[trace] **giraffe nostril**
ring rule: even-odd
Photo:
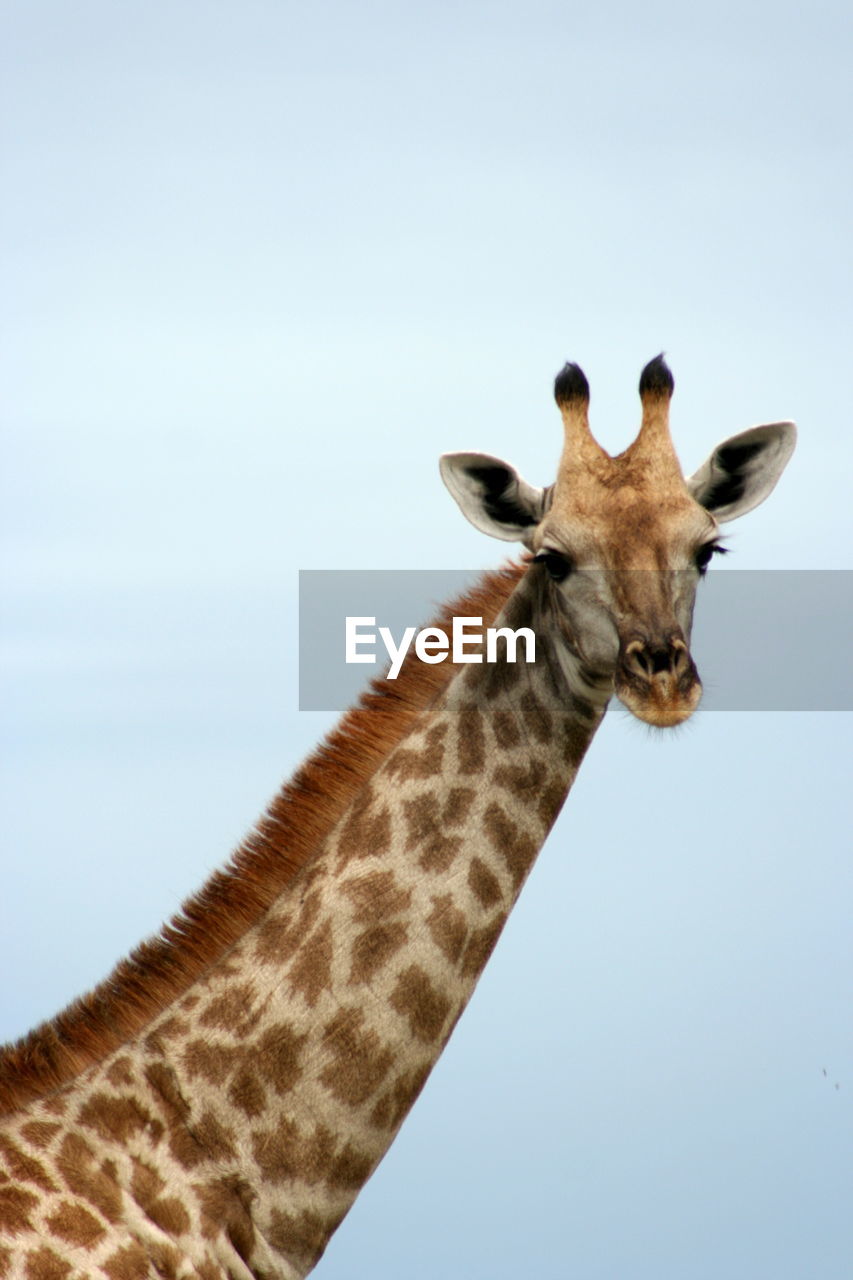
[[[647,649],[641,640],[634,640],[626,646],[623,660],[625,667],[642,676],[649,676],[650,672],[647,660]]]
[[[686,645],[677,638],[666,643],[651,644],[636,640],[631,642],[626,648],[624,661],[627,668],[645,679],[650,680],[657,676],[666,674],[679,675],[689,666],[689,656]]]
[[[661,674],[670,671],[676,665],[674,660],[676,656],[672,649],[659,647],[649,651],[647,661],[647,667],[651,675]]]

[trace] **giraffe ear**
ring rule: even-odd
[[[508,464],[490,455],[461,452],[443,455],[439,462],[442,479],[467,519],[479,530],[499,539],[509,541],[526,541],[545,513],[547,491],[530,485]]]
[[[793,422],[785,421],[756,427],[734,436],[717,446],[708,459],[686,482],[691,495],[721,523],[732,520],[759,506],[774,488],[793,452],[796,440],[796,428]]]

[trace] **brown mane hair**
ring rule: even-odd
[[[265,913],[288,883],[307,862],[365,783],[458,670],[450,661],[431,666],[408,657],[397,680],[375,679],[357,702],[286,783],[223,870],[217,871],[159,934],[139,945],[101,984],[18,1041],[0,1049],[0,1116],[54,1091],[122,1045],[179,996]],[[486,626],[494,620],[525,571],[522,563],[484,576],[468,594],[447,606],[436,625],[448,629],[452,615],[482,616]]]

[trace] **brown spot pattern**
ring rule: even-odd
[[[209,1241],[224,1233],[231,1242],[240,1257],[247,1261],[253,1252],[255,1243],[255,1231],[252,1219],[252,1205],[255,1195],[248,1182],[238,1177],[226,1176],[207,1183],[194,1184],[194,1190],[198,1197],[202,1215],[201,1228],[203,1237]]]
[[[151,1221],[169,1236],[179,1236],[187,1233],[191,1225],[189,1214],[180,1200],[176,1197],[164,1197],[149,1203],[146,1209],[147,1215]]]
[[[252,1153],[264,1179],[275,1185],[297,1178],[303,1178],[309,1186],[321,1180],[315,1167],[332,1156],[334,1141],[328,1129],[318,1128],[310,1138],[300,1133],[295,1122],[282,1115],[274,1129],[265,1129],[252,1134]]]
[[[303,1181],[309,1186],[324,1183],[333,1188],[357,1189],[365,1182],[373,1167],[372,1159],[359,1152],[349,1142],[339,1151],[334,1134],[324,1125],[318,1124],[312,1132],[300,1132],[293,1120],[282,1118],[274,1130],[254,1134],[252,1140],[253,1156],[263,1176],[276,1185],[295,1179]]]
[[[150,1202],[159,1197],[166,1188],[166,1184],[156,1169],[140,1159],[133,1158],[133,1172],[131,1180],[131,1192],[137,1203],[144,1208]]]
[[[357,935],[352,945],[350,982],[356,984],[370,981],[406,943],[408,936],[407,926],[400,922],[378,923],[367,928]]]
[[[452,895],[446,894],[432,898],[433,908],[426,922],[434,942],[451,964],[456,964],[463,951],[467,939],[468,929],[465,916],[454,904]]]
[[[272,1213],[269,1230],[265,1233],[272,1246],[306,1272],[312,1269],[323,1253],[327,1239],[340,1220],[331,1221],[310,1210],[292,1214],[276,1209]]]
[[[387,807],[382,803],[378,809],[374,808],[375,799],[372,785],[367,785],[353,803],[349,813],[342,825],[339,840],[341,860],[344,864],[352,858],[368,857],[372,855],[381,855],[387,852],[391,843],[391,830],[390,815]]]
[[[181,1092],[174,1070],[161,1063],[151,1063],[144,1072],[149,1084],[160,1097],[163,1103],[169,1137],[169,1149],[174,1158],[186,1169],[193,1169],[205,1159],[207,1154],[201,1147],[197,1138],[198,1126],[194,1124],[192,1133],[187,1126],[189,1107]]]
[[[141,1160],[135,1159],[131,1185],[131,1191],[134,1198],[148,1218],[168,1235],[181,1235],[188,1231],[190,1226],[189,1214],[181,1202],[176,1197],[165,1197],[166,1184],[156,1170]]]
[[[194,1080],[200,1076],[210,1083],[217,1086],[222,1085],[234,1069],[241,1056],[241,1050],[233,1046],[197,1039],[193,1039],[185,1046],[182,1056],[183,1065],[190,1080]]]
[[[492,776],[495,784],[508,791],[523,802],[527,802],[539,792],[545,772],[545,767],[542,761],[534,759],[521,764],[510,765],[506,764],[497,766]]]
[[[63,1201],[47,1220],[47,1225],[52,1234],[82,1248],[89,1249],[105,1236],[105,1227],[84,1205]]]
[[[134,1084],[132,1065],[129,1058],[122,1056],[117,1059],[107,1068],[106,1075],[107,1080],[115,1087],[130,1086]]]
[[[484,769],[486,760],[485,737],[482,713],[474,703],[461,708],[458,720],[458,736],[457,743],[459,772],[466,776],[479,775]]]
[[[140,1244],[134,1243],[117,1250],[101,1265],[109,1280],[150,1280],[149,1258],[146,1250]]]
[[[430,1073],[430,1066],[426,1065],[402,1075],[381,1095],[371,1115],[371,1122],[378,1128],[395,1130],[408,1113],[422,1089]]]
[[[492,803],[487,808],[484,815],[484,828],[493,846],[503,856],[515,887],[519,888],[535,857],[538,845],[525,833],[516,824],[497,803]]]
[[[251,1051],[250,1060],[262,1080],[280,1096],[290,1092],[302,1074],[301,1053],[308,1034],[297,1034],[289,1023],[279,1023],[268,1029]]]
[[[410,908],[412,899],[411,890],[400,887],[392,870],[372,871],[364,876],[355,877],[343,882],[341,889],[353,904],[355,920],[369,922],[382,916],[392,916],[406,911]]]
[[[184,1120],[189,1113],[189,1106],[182,1094],[175,1071],[163,1063],[155,1063],[148,1064],[145,1070],[145,1077],[147,1082],[156,1095],[164,1101],[168,1108]]]
[[[326,1180],[330,1188],[348,1191],[357,1191],[363,1186],[373,1169],[374,1160],[357,1149],[348,1141],[335,1156],[330,1166]]]
[[[556,780],[544,786],[537,802],[537,811],[540,819],[548,830],[553,825],[561,809],[566,797],[568,788],[566,783],[560,780]]]
[[[474,976],[482,972],[497,942],[506,919],[501,915],[488,924],[471,933],[462,962],[462,973],[467,976]]]
[[[423,748],[399,747],[390,757],[385,768],[386,776],[402,780],[422,780],[437,776],[442,768],[444,753],[444,740],[447,730],[447,724],[440,722],[431,727],[425,735]]]
[[[50,1145],[54,1137],[60,1132],[61,1126],[53,1122],[45,1121],[31,1121],[23,1125],[21,1129],[22,1136],[33,1146],[39,1149],[45,1149]]]
[[[476,692],[490,703],[494,703],[501,699],[504,693],[504,675],[505,667],[496,663],[490,664],[483,667],[479,675],[479,682]],[[465,679],[470,680],[470,676],[466,673]]]
[[[451,1009],[450,1001],[434,986],[428,974],[419,965],[411,965],[400,974],[390,997],[390,1005],[407,1020],[412,1034],[418,1039],[426,1043],[433,1043],[440,1035]]]
[[[536,741],[543,745],[550,742],[553,736],[553,721],[551,715],[536,697],[532,691],[528,690],[522,696],[520,700],[521,712],[528,730]]]
[[[322,894],[317,887],[306,893],[299,911],[294,920],[287,914],[273,913],[258,926],[255,943],[255,948],[258,959],[265,963],[279,964],[291,957],[295,949],[307,935],[315,922],[320,910]]]
[[[447,871],[463,846],[464,842],[461,836],[455,836],[436,833],[425,842],[418,861],[420,867],[427,871],[441,873]]]
[[[266,1091],[257,1076],[247,1067],[243,1067],[237,1072],[228,1092],[228,1096],[231,1102],[250,1119],[254,1118],[263,1113],[266,1108],[267,1102]]]
[[[117,1184],[115,1165],[109,1160],[98,1167],[94,1153],[87,1143],[77,1135],[69,1134],[63,1139],[57,1159],[57,1170],[70,1191],[84,1199],[95,1208],[110,1222],[116,1223],[121,1215],[121,1192]]]
[[[374,1030],[364,1028],[364,1013],[359,1009],[355,1007],[341,1010],[327,1025],[324,1031],[324,1046],[332,1058],[319,1076],[320,1080],[332,1095],[351,1106],[361,1105],[379,1087],[390,1069],[394,1055],[382,1042]]]
[[[71,1266],[46,1245],[34,1250],[30,1250],[27,1254],[25,1266],[25,1280],[66,1280],[71,1271]]]
[[[177,1280],[179,1272],[183,1272],[183,1258],[178,1249],[171,1245],[160,1242],[149,1244],[150,1261],[153,1266],[157,1276],[165,1280]]]
[[[492,725],[498,746],[503,749],[510,749],[518,745],[521,740],[521,733],[514,715],[510,712],[501,710],[493,712]]]
[[[169,1150],[176,1161],[187,1171],[193,1171],[206,1162],[210,1156],[217,1158],[215,1134],[212,1144],[206,1148],[202,1145],[200,1133],[195,1128],[192,1133],[181,1126],[177,1126],[170,1132],[169,1143]],[[234,1156],[233,1148],[223,1141],[222,1157]]]
[[[39,1197],[30,1191],[10,1185],[0,1185],[0,1230],[11,1236],[33,1229],[33,1225],[30,1215],[39,1203]]]
[[[416,847],[432,836],[440,823],[439,801],[436,791],[430,790],[411,798],[405,799],[402,808],[407,834],[408,847]]]
[[[78,1117],[81,1124],[94,1130],[101,1139],[115,1140],[124,1146],[132,1136],[141,1132],[151,1120],[151,1116],[145,1111],[134,1097],[113,1095],[101,1091],[93,1093],[81,1108]]]
[[[504,897],[499,881],[487,865],[479,857],[474,857],[469,867],[468,884],[475,896],[483,907],[487,909],[496,905]]]
[[[169,1040],[185,1036],[189,1030],[189,1025],[184,1019],[173,1016],[166,1019],[153,1031],[146,1038],[145,1043],[150,1052],[159,1054],[164,1052],[165,1045]],[[112,1083],[130,1083],[130,1079],[125,1080],[113,1080]]]
[[[208,1256],[197,1265],[198,1280],[222,1280],[221,1268],[212,1260]]]
[[[298,952],[288,974],[289,981],[293,989],[299,992],[310,1007],[314,1006],[321,993],[331,985],[331,970],[333,951],[333,936],[331,919],[326,919],[305,942]]]
[[[476,794],[473,788],[467,787],[453,787],[449,792],[445,801],[442,814],[442,822],[444,826],[455,826],[461,824],[466,818]]]
[[[403,814],[407,829],[407,838],[411,848],[420,848],[419,865],[425,870],[436,872],[446,871],[457,855],[463,843],[462,837],[444,834],[438,796],[433,790],[421,795],[405,800],[403,804]]]
[[[193,1120],[193,1137],[203,1150],[204,1155],[208,1155],[216,1161],[232,1160],[236,1157],[235,1136],[233,1130],[223,1124],[213,1112],[210,1108],[202,1113],[198,1120]]]
[[[31,1183],[45,1191],[53,1191],[57,1189],[55,1184],[40,1161],[23,1151],[7,1137],[0,1135],[0,1151],[4,1155],[10,1174],[20,1181]]]
[[[211,1000],[199,1017],[200,1025],[230,1032],[236,1037],[241,1038],[250,1033],[257,1022],[259,1016],[252,1012],[256,998],[255,987],[250,983],[243,982],[232,985],[222,994]]]
[[[580,764],[590,744],[591,732],[589,728],[572,720],[568,719],[564,723],[562,738],[562,755],[565,762],[577,768]],[[594,723],[600,713],[596,712],[591,706],[587,705],[584,718],[590,723]]]

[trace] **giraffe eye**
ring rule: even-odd
[[[725,554],[727,549],[715,542],[703,544],[695,553],[694,560],[697,569],[700,574],[704,575],[712,558],[716,554]]]
[[[550,577],[557,582],[563,581],[573,569],[572,561],[564,554],[551,550],[546,549],[537,554],[534,558],[534,563],[542,564]]]

